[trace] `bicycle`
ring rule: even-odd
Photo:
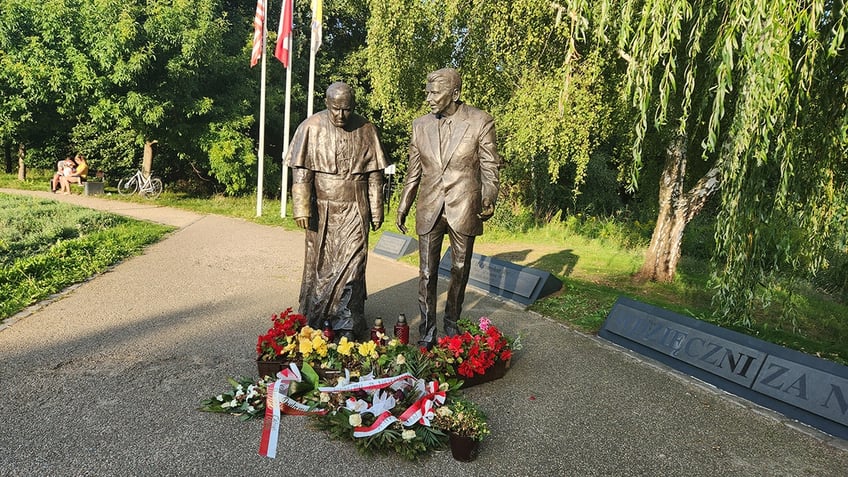
[[[158,177],[150,176],[145,176],[140,169],[135,174],[127,178],[121,179],[118,183],[118,193],[123,196],[131,195],[137,193],[141,196],[151,199],[155,199],[159,197],[163,190],[163,183]]]

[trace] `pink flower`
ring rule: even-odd
[[[479,321],[479,328],[484,332],[490,327],[491,323],[490,319],[487,317],[481,317]]]

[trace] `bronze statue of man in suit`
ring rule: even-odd
[[[419,345],[430,349],[437,340],[436,305],[438,270],[444,234],[448,235],[451,248],[451,276],[444,318],[445,335],[458,334],[457,321],[461,314],[475,237],[482,234],[484,221],[493,215],[498,194],[500,158],[497,152],[494,120],[489,114],[460,102],[461,79],[456,69],[446,68],[428,74],[425,91],[431,113],[414,120],[407,173],[397,212],[397,228],[406,234],[405,219],[417,194],[416,232],[419,236],[420,273],[419,280],[419,304],[421,316]]]
[[[306,317],[311,328],[321,329],[325,321],[329,321],[337,337],[347,336],[350,340],[365,333],[364,304],[366,298],[365,271],[367,261],[369,228],[376,231],[383,223],[383,170],[388,166],[374,125],[353,112],[355,104],[354,93],[348,84],[337,82],[330,85],[326,92],[326,110],[314,114],[298,126],[285,160],[292,168],[293,183],[292,188],[293,215],[297,224],[306,231],[306,250],[300,296],[300,313]]]

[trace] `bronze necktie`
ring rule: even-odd
[[[450,120],[443,117],[440,121],[440,129],[439,133],[440,137],[440,154],[443,162],[448,158],[446,158],[448,147],[450,140]]]

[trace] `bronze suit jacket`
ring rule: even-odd
[[[465,235],[480,235],[483,231],[483,221],[478,216],[482,209],[482,202],[485,197],[494,205],[498,196],[500,158],[497,152],[494,120],[488,113],[462,103],[450,118],[451,126],[450,138],[444,158],[440,152],[439,129],[439,120],[433,113],[414,119],[408,167],[397,213],[407,214],[417,194],[416,233],[420,236],[430,232],[439,218],[443,208],[449,225],[454,230]]]

